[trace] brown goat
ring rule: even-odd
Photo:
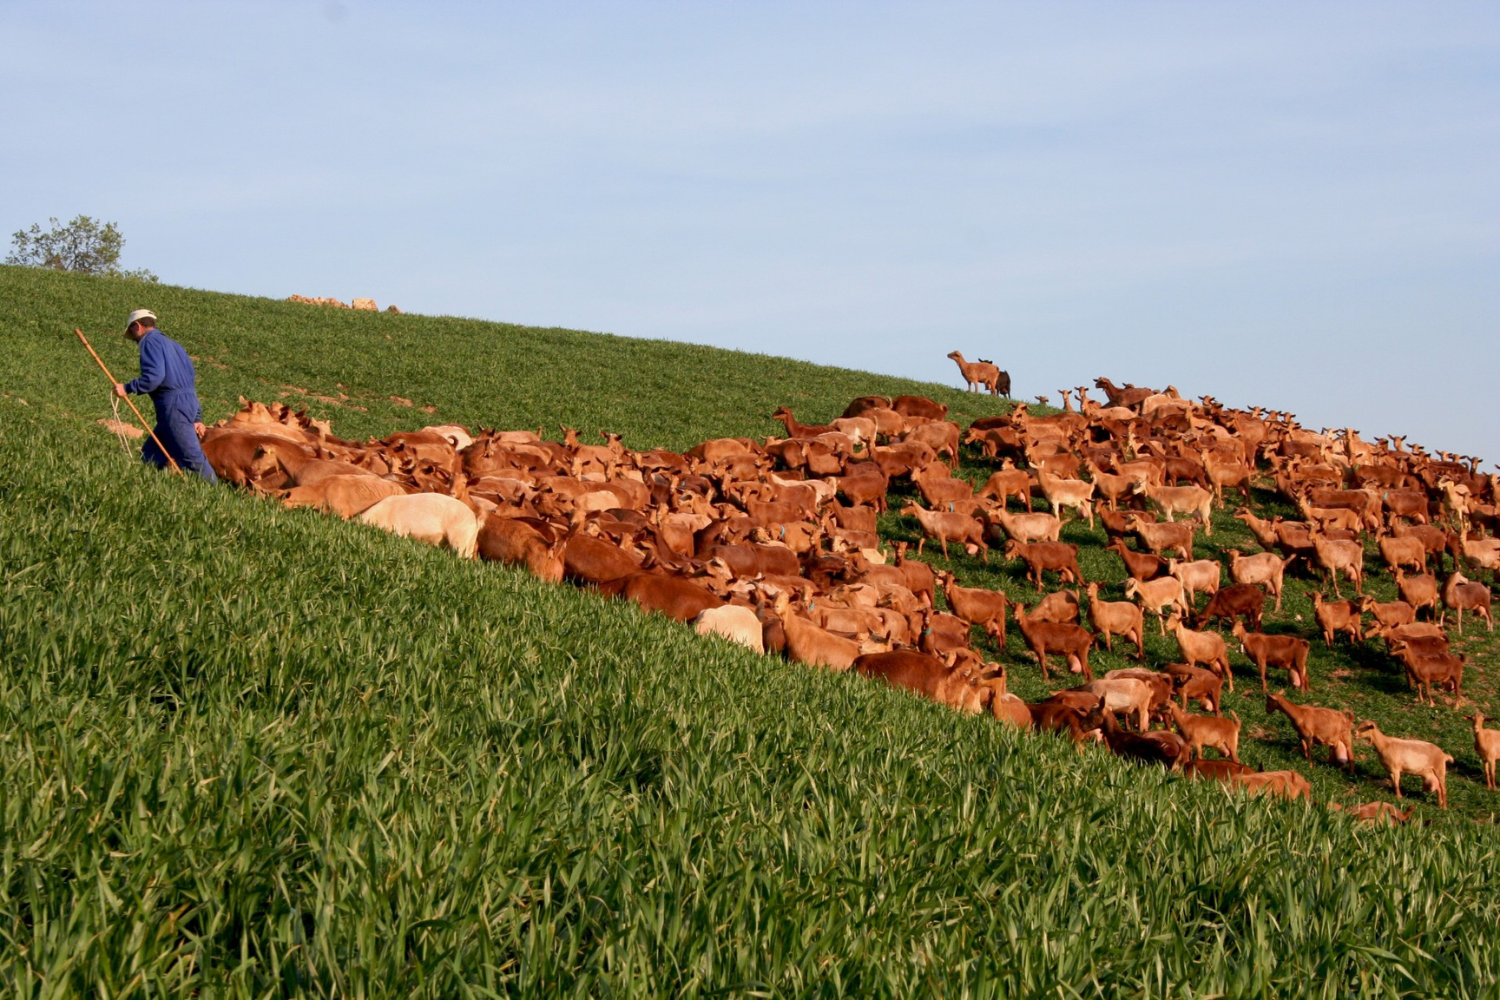
[[[1363,638],[1361,631],[1363,601],[1357,602],[1346,600],[1326,601],[1320,593],[1314,592],[1312,596],[1315,615],[1323,634],[1326,646],[1331,649],[1338,633],[1347,633],[1352,644],[1358,644]]]
[[[1354,717],[1351,712],[1312,706],[1299,706],[1286,698],[1283,691],[1267,694],[1266,713],[1270,715],[1280,711],[1287,716],[1299,738],[1305,758],[1311,761],[1312,748],[1318,744],[1330,746],[1330,761],[1345,768],[1352,774],[1355,766],[1353,752],[1353,729]]]
[[[1128,576],[1143,582],[1167,575],[1167,560],[1149,553],[1137,553],[1129,549],[1122,539],[1117,538],[1107,549],[1120,555]]]
[[[1111,635],[1119,635],[1135,643],[1138,648],[1138,659],[1145,660],[1143,633],[1143,612],[1139,606],[1129,601],[1117,602],[1105,602],[1098,599],[1099,584],[1090,582],[1087,588],[1090,620],[1095,631],[1103,637],[1107,650],[1112,651]]]
[[[949,556],[948,541],[961,543],[967,551],[983,552],[984,562],[988,563],[988,546],[984,541],[981,523],[970,515],[928,510],[909,502],[900,513],[917,517],[923,531],[923,537],[917,546],[920,555],[927,538],[935,538],[940,542],[945,559]]]
[[[1077,547],[1068,543],[1056,542],[1037,542],[1025,544],[1012,540],[1005,545],[1004,555],[1007,559],[1018,558],[1027,563],[1029,579],[1033,581],[1038,591],[1042,589],[1042,573],[1048,570],[1057,571],[1061,582],[1079,584],[1083,582],[1082,572],[1077,563]]]
[[[1220,717],[1198,716],[1192,715],[1181,709],[1175,703],[1167,702],[1168,712],[1179,731],[1188,742],[1190,756],[1201,757],[1205,746],[1216,749],[1238,764],[1238,745],[1242,725],[1237,715],[1231,711],[1232,720]]]
[[[1216,593],[1205,608],[1195,617],[1194,626],[1200,628],[1217,620],[1227,619],[1232,625],[1238,617],[1244,617],[1250,628],[1259,631],[1263,617],[1266,594],[1260,585],[1236,583],[1222,589]]]
[[[1192,522],[1158,523],[1148,522],[1137,516],[1130,516],[1127,522],[1131,531],[1136,534],[1153,554],[1160,556],[1166,551],[1175,550],[1184,560],[1193,560],[1192,550],[1194,530]]]
[[[1435,576],[1426,573],[1410,576],[1406,576],[1403,570],[1398,567],[1393,574],[1402,599],[1412,606],[1415,612],[1419,612],[1424,607],[1430,607],[1434,618],[1438,617],[1439,588]]]
[[[1197,700],[1203,708],[1217,715],[1222,715],[1222,679],[1212,671],[1182,663],[1169,663],[1163,666],[1163,671],[1173,678],[1182,707],[1186,708],[1189,700]]]
[[[1051,653],[1062,655],[1073,672],[1082,672],[1088,680],[1094,679],[1087,660],[1093,637],[1089,632],[1077,625],[1046,622],[1032,623],[1025,613],[1025,607],[1018,602],[1013,606],[1017,624],[1030,651],[1037,657],[1044,680],[1049,677],[1046,658]]]
[[[555,583],[561,582],[564,574],[563,546],[562,542],[549,545],[542,533],[520,519],[491,517],[486,520],[478,537],[477,554],[482,559],[523,566],[540,579]]]
[[[1442,597],[1445,608],[1456,611],[1458,632],[1461,637],[1463,633],[1463,611],[1468,610],[1473,611],[1485,619],[1489,631],[1493,632],[1493,620],[1491,614],[1491,594],[1489,586],[1470,581],[1460,573],[1455,571],[1449,577],[1442,590]],[[1439,616],[1440,624],[1445,618],[1445,613]]]
[[[1174,612],[1165,625],[1175,633],[1183,660],[1190,665],[1205,663],[1222,677],[1231,692],[1234,688],[1227,647],[1222,637],[1215,633],[1194,631],[1184,626],[1181,612]]]
[[[1303,639],[1293,636],[1268,634],[1260,632],[1249,632],[1237,621],[1232,629],[1232,635],[1240,640],[1242,651],[1254,661],[1260,673],[1263,693],[1268,690],[1266,670],[1268,665],[1275,665],[1288,671],[1294,688],[1306,691],[1308,687],[1307,662],[1311,644]]]

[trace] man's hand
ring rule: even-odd
[[[202,439],[206,434],[206,426],[201,422],[196,422],[194,425],[195,432],[198,438]]]
[[[124,384],[118,383],[114,383],[114,394],[121,399],[127,398],[127,395]]]

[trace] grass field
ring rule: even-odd
[[[1433,826],[1362,828],[1321,807],[1251,801],[953,713],[861,681],[756,656],[613,603],[323,517],[145,470],[92,421],[108,414],[107,393],[70,330],[110,331],[143,302],[196,354],[208,418],[224,415],[238,396],[305,402],[349,438],[431,423],[621,429],[631,446],[684,446],[709,435],[769,432],[766,416],[780,402],[824,419],[855,394],[917,389],[954,404],[961,418],[994,411],[990,401],[899,380],[711,349],[450,319],[349,313],[240,297],[0,267],[0,304],[11,360],[0,400],[0,869],[0,974],[11,996],[109,995],[1051,996],[1493,996],[1500,974],[1491,939],[1500,914],[1494,826],[1471,822],[1492,809],[1453,709],[1420,709],[1376,653],[1313,653],[1313,691],[1398,731],[1436,735],[1459,760],[1448,816],[1422,805]],[[1377,765],[1366,747],[1355,784],[1323,765],[1305,766],[1319,798],[1376,798]],[[1267,740],[1244,739],[1247,758],[1274,766],[1299,760],[1280,716]],[[1009,572],[955,559],[959,577],[1029,594]],[[101,335],[95,343],[123,377],[134,373],[133,346]],[[1485,662],[1465,684],[1483,706],[1495,694],[1489,649],[1472,647]],[[1012,645],[1012,688],[1030,695],[1041,682]],[[1090,578],[1118,579],[1115,565],[1084,563]],[[1251,728],[1256,698],[1231,700]],[[1299,588],[1287,611],[1312,617]]]

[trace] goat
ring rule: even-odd
[[[1212,623],[1217,619],[1226,619],[1232,624],[1240,617],[1244,617],[1251,629],[1260,630],[1266,597],[1265,591],[1258,584],[1242,584],[1236,583],[1222,589],[1212,597],[1209,603],[1196,617],[1193,625],[1199,628]]]
[[[1094,516],[1090,501],[1094,488],[1092,483],[1081,480],[1057,478],[1049,474],[1043,469],[1037,469],[1038,483],[1044,496],[1052,507],[1054,514],[1060,517],[1063,507],[1073,508],[1088,521],[1090,528],[1094,526]]]
[[[1000,394],[1001,371],[994,363],[982,360],[975,362],[967,362],[961,352],[956,350],[946,356],[957,363],[969,391],[979,392],[981,388],[988,389],[992,396]],[[1009,397],[1009,379],[1007,374],[1005,381],[1005,395]]]
[[[1143,634],[1143,612],[1139,606],[1129,601],[1117,602],[1105,602],[1098,599],[1099,584],[1092,582],[1087,587],[1090,620],[1095,631],[1103,636],[1107,650],[1112,652],[1111,637],[1117,634],[1135,643],[1138,648],[1138,659],[1145,661]]]
[[[1399,566],[1393,573],[1401,599],[1411,605],[1414,610],[1414,614],[1424,607],[1431,607],[1434,619],[1439,617],[1438,607],[1439,591],[1436,579],[1432,574],[1425,573],[1407,577]]]
[[[1370,741],[1388,772],[1397,798],[1403,798],[1400,781],[1403,773],[1412,773],[1423,777],[1424,791],[1437,791],[1439,808],[1447,809],[1446,766],[1455,760],[1438,746],[1424,741],[1389,737],[1382,733],[1374,721],[1364,721],[1355,732],[1355,738]]]
[[[847,671],[861,654],[859,644],[855,641],[838,636],[814,624],[791,610],[789,593],[783,592],[776,598],[775,609],[785,633],[786,650],[792,660],[816,666],[824,666],[835,671]]]
[[[1148,553],[1137,553],[1129,549],[1122,539],[1118,538],[1106,548],[1120,555],[1128,576],[1142,582],[1148,581],[1166,575],[1167,561],[1158,556]]]
[[[1182,659],[1189,665],[1206,664],[1223,678],[1230,691],[1234,690],[1233,680],[1228,657],[1227,647],[1222,637],[1215,633],[1194,631],[1184,626],[1180,611],[1174,611],[1165,626],[1172,630],[1177,639]]]
[[[907,558],[908,543],[903,541],[894,543],[895,555],[895,566],[902,574],[907,588],[928,607],[933,607],[935,592],[935,572],[926,562]]]
[[[1139,600],[1144,609],[1152,612],[1159,619],[1159,634],[1165,635],[1165,609],[1172,608],[1174,614],[1180,613],[1184,600],[1181,582],[1174,577],[1164,577],[1159,579],[1142,582],[1133,578],[1125,582],[1125,598]]]
[[[1213,560],[1200,560],[1189,562],[1183,562],[1173,559],[1168,559],[1168,572],[1182,583],[1186,600],[1190,606],[1195,601],[1197,593],[1201,591],[1213,595],[1219,591],[1221,568],[1218,562]]]
[[[563,540],[550,544],[540,531],[518,518],[488,517],[477,538],[476,547],[477,555],[482,559],[523,566],[540,579],[560,584],[564,575]]]
[[[1493,620],[1491,614],[1491,593],[1488,585],[1472,582],[1455,570],[1446,582],[1442,591],[1442,597],[1445,608],[1456,611],[1458,634],[1463,635],[1463,611],[1468,610],[1473,611],[1485,619],[1489,631],[1493,632]],[[1439,615],[1439,623],[1444,622],[1446,612]]]
[[[1500,731],[1485,729],[1483,725],[1485,718],[1478,710],[1469,719],[1473,725],[1476,751],[1481,761],[1487,789],[1496,791],[1496,764],[1500,757]]]
[[[917,546],[920,555],[927,538],[935,538],[940,542],[945,559],[949,556],[947,545],[949,541],[962,543],[967,552],[981,551],[986,564],[988,560],[988,545],[984,542],[982,528],[979,521],[969,515],[927,510],[913,503],[909,503],[902,509],[901,514],[915,516],[922,527],[923,537]]]
[[[1361,613],[1371,613],[1375,620],[1370,631],[1365,633],[1364,638],[1370,638],[1375,636],[1375,626],[1394,627],[1409,624],[1415,622],[1415,610],[1412,605],[1403,600],[1387,602],[1377,602],[1367,595],[1360,599],[1358,606]]]
[[[1005,645],[1005,626],[1008,601],[1005,593],[981,588],[966,588],[958,585],[953,573],[941,571],[936,575],[942,583],[947,604],[955,614],[973,624],[978,625],[994,637],[998,646],[1003,650]]]
[[[1049,653],[1062,654],[1072,672],[1082,672],[1087,679],[1092,680],[1093,676],[1088,663],[1088,655],[1092,640],[1091,633],[1077,625],[1047,622],[1032,622],[1025,613],[1025,606],[1017,601],[1013,607],[1016,622],[1030,651],[1036,656],[1044,679],[1049,677],[1046,658]]]
[[[1427,549],[1420,538],[1409,536],[1405,537],[1383,536],[1378,541],[1378,548],[1387,567],[1392,570],[1399,566],[1410,566],[1418,572],[1426,572]]]
[[[1330,762],[1345,767],[1351,775],[1354,771],[1353,740],[1352,731],[1354,717],[1352,712],[1312,706],[1300,706],[1286,698],[1283,690],[1267,694],[1266,711],[1268,716],[1279,711],[1287,716],[1299,738],[1305,758],[1310,761],[1312,749],[1316,744],[1330,746]]]
[[[1076,592],[1066,589],[1062,589],[1045,594],[1027,614],[1028,619],[1033,622],[1078,623],[1080,616],[1080,603]]]
[[[1170,700],[1174,692],[1174,681],[1171,675],[1141,667],[1130,667],[1111,670],[1105,674],[1105,679],[1133,679],[1142,681],[1152,688],[1150,708],[1153,713],[1162,709]]]
[[[1156,486],[1146,483],[1139,483],[1132,489],[1135,493],[1144,495],[1161,507],[1170,523],[1175,513],[1196,514],[1203,524],[1206,535],[1212,536],[1211,517],[1213,494],[1197,486]]]
[[[998,524],[1010,539],[1023,543],[1038,541],[1059,541],[1061,522],[1054,514],[1034,513],[1013,515],[1002,509],[989,511],[987,516],[992,524]]]
[[[479,524],[473,511],[460,500],[437,493],[389,495],[357,516],[359,521],[378,527],[404,537],[411,537],[434,546],[446,546],[465,559],[476,558]]]
[[[1121,728],[1112,713],[1104,712],[1103,717],[1103,730],[1106,743],[1115,754],[1147,763],[1161,764],[1172,770],[1179,770],[1187,755],[1187,744],[1181,737],[1168,731],[1156,731],[1145,733],[1133,733]]]
[[[1304,495],[1299,499],[1297,506],[1306,521],[1317,526],[1318,530],[1325,532],[1336,530],[1348,531],[1357,533],[1363,529],[1363,520],[1358,512],[1345,508],[1328,508],[1311,506]]]
[[[1016,496],[1023,501],[1029,513],[1032,509],[1031,488],[1033,484],[1029,472],[1020,469],[1008,468],[993,473],[975,496],[996,499],[1003,508],[1008,502],[1009,497]]]
[[[1137,477],[1103,472],[1091,459],[1085,463],[1096,491],[1104,499],[1110,511],[1117,510],[1119,501],[1130,495],[1135,484],[1140,481]]]
[[[1187,777],[1197,779],[1210,779],[1231,784],[1240,774],[1259,774],[1250,766],[1223,759],[1206,759],[1201,757],[1186,763],[1182,773]]]
[[[1127,521],[1130,530],[1136,534],[1153,554],[1160,556],[1167,550],[1175,550],[1184,560],[1192,560],[1193,528],[1191,522],[1168,523],[1158,523],[1148,522],[1137,516],[1131,515]]]
[[[1079,689],[1098,696],[1102,699],[1102,710],[1108,714],[1124,712],[1127,719],[1134,713],[1138,719],[1138,728],[1143,732],[1148,729],[1153,693],[1152,685],[1138,678],[1108,678],[1091,681]]]
[[[1177,694],[1184,710],[1189,700],[1197,700],[1203,708],[1217,715],[1222,715],[1222,679],[1213,672],[1199,667],[1176,663],[1167,663],[1163,671],[1173,678]]]
[[[1332,649],[1337,633],[1347,633],[1353,645],[1362,641],[1361,627],[1364,600],[1357,602],[1346,600],[1326,601],[1321,593],[1314,592],[1312,596],[1315,615],[1322,631],[1326,646]]]
[[[1083,743],[1091,733],[1097,733],[1099,725],[1091,723],[1094,716],[1092,710],[1083,710],[1048,699],[1028,706],[1032,727],[1039,732],[1067,733],[1077,750],[1081,752]],[[1100,700],[1093,697],[1095,705]]]
[[[950,668],[935,656],[906,650],[861,655],[852,663],[852,669],[863,676],[882,680],[894,687],[902,688],[968,714],[979,714],[989,704],[993,693],[979,686],[974,676]]]
[[[1406,823],[1415,810],[1415,806],[1408,807],[1405,811],[1399,810],[1391,803],[1383,801],[1374,801],[1355,806],[1344,806],[1338,803],[1328,802],[1328,808],[1345,812],[1357,821],[1369,823],[1382,823],[1393,826]]]
[[[1230,779],[1232,783],[1244,788],[1252,794],[1271,794],[1294,800],[1299,798],[1311,800],[1311,784],[1304,776],[1293,770],[1280,770],[1278,771],[1252,772],[1236,774]]]
[[[1313,544],[1316,562],[1328,571],[1337,598],[1341,596],[1338,587],[1338,576],[1341,572],[1354,582],[1357,595],[1363,593],[1363,549],[1359,542],[1326,538],[1321,535],[1313,535]]]
[[[1028,577],[1033,580],[1039,592],[1042,588],[1042,575],[1045,570],[1052,570],[1058,572],[1061,583],[1084,583],[1082,573],[1077,562],[1077,547],[1067,543],[1057,542],[1035,542],[1024,545],[1012,539],[1005,546],[1004,555],[1007,559],[1020,558],[1028,564]]]
[[[1271,552],[1260,553],[1252,556],[1242,556],[1238,549],[1231,548],[1226,550],[1230,558],[1230,575],[1236,584],[1263,584],[1275,598],[1274,611],[1281,611],[1285,571],[1298,556],[1292,555],[1284,559]]]
[[[968,481],[947,476],[922,476],[914,478],[916,485],[924,500],[931,509],[953,511],[959,509],[954,505],[959,501],[969,500],[973,494],[973,487]]]
[[[944,420],[933,420],[910,428],[902,438],[903,442],[917,442],[929,446],[937,455],[946,455],[956,464],[959,460],[959,448],[961,433],[957,424]]]
[[[1199,455],[1208,479],[1213,489],[1214,500],[1222,505],[1224,487],[1239,487],[1246,503],[1250,503],[1250,481],[1251,469],[1246,466],[1245,462],[1226,460],[1206,450],[1200,450]]]
[[[1273,522],[1256,517],[1251,511],[1245,509],[1238,511],[1232,515],[1234,519],[1239,520],[1246,524],[1255,536],[1262,548],[1269,550],[1279,548],[1280,541]]]
[[[1447,652],[1445,640],[1441,649],[1424,649],[1410,641],[1400,641],[1393,644],[1393,652],[1403,660],[1408,681],[1418,694],[1419,700],[1435,706],[1432,694],[1433,685],[1450,688],[1455,696],[1455,703],[1462,698],[1461,687],[1466,657]]]
[[[763,639],[764,630],[759,618],[752,609],[738,605],[727,604],[722,606],[703,610],[694,621],[695,629],[698,635],[717,635],[729,641],[743,645],[762,655],[765,651]]]
[[[1266,671],[1268,664],[1273,664],[1288,671],[1294,688],[1304,691],[1308,690],[1307,661],[1310,650],[1310,642],[1294,636],[1272,635],[1260,632],[1248,632],[1241,623],[1236,622],[1231,630],[1233,636],[1239,639],[1242,651],[1254,661],[1260,673],[1263,694],[1268,690]]]
[[[1169,701],[1167,705],[1168,711],[1179,732],[1188,741],[1190,757],[1201,757],[1205,746],[1217,749],[1231,760],[1238,763],[1238,744],[1242,725],[1236,713],[1231,712],[1233,721],[1220,717],[1194,716],[1179,708],[1176,704]]]

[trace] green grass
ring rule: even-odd
[[[1252,801],[953,713],[865,682],[759,657],[612,602],[326,518],[145,470],[91,421],[108,411],[102,383],[69,331],[111,329],[144,299],[197,356],[209,418],[225,414],[238,394],[271,399],[286,386],[348,400],[310,405],[349,437],[448,419],[472,425],[615,427],[636,447],[771,430],[764,416],[781,401],[824,419],[855,394],[916,388],[979,409],[985,402],[898,380],[700,348],[434,318],[351,314],[261,300],[0,268],[0,302],[11,360],[0,408],[0,979],[13,996],[99,995],[1072,996],[1494,996],[1500,967],[1490,940],[1500,915],[1493,827],[1459,820],[1393,830],[1359,827],[1321,807]],[[1313,689],[1365,699],[1407,730],[1429,724],[1410,696],[1386,681],[1330,677],[1344,660],[1315,653]],[[1449,788],[1471,816],[1486,795],[1462,775]],[[129,344],[100,342],[122,375],[135,373]],[[1347,785],[1322,765],[1308,769],[1325,797]],[[1013,646],[1013,686],[1040,686]],[[1260,753],[1288,761],[1284,724]],[[388,402],[394,393],[437,408],[436,416]],[[957,559],[963,577],[981,579],[977,562]],[[1012,572],[984,578],[1014,589]]]

